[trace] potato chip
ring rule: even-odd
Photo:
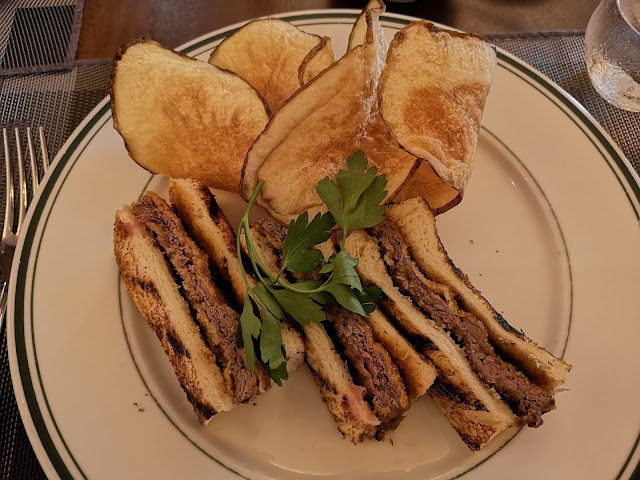
[[[269,117],[262,99],[256,90],[236,75],[211,65],[174,52],[153,41],[139,39],[124,45],[115,57],[111,85],[111,103],[114,126],[123,138],[130,155],[141,166],[152,172],[178,178],[196,178],[215,188],[237,191],[243,162],[249,148],[268,122]]]
[[[319,72],[333,63],[333,53],[330,42],[324,41],[322,37],[306,33],[286,21],[274,18],[251,21],[223,41],[211,54],[209,63],[233,72],[237,74],[258,90],[266,100],[271,112],[277,110],[300,86],[298,75],[300,65],[310,51],[324,42],[324,48],[321,55],[314,62],[314,71]]]
[[[478,36],[440,29],[427,22],[422,21],[411,23],[395,35],[388,51],[385,68],[381,76],[378,93],[381,114],[390,132],[403,148],[412,154],[429,162],[436,174],[455,189],[462,192],[472,170],[482,115],[496,62],[495,50],[486,40]]]
[[[463,192],[459,192],[442,180],[433,170],[431,166],[427,161],[421,160],[416,172],[410,177],[402,188],[393,199],[394,202],[400,202],[419,197],[425,198],[436,215],[443,213],[459,204],[462,200]]]

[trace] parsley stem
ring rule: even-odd
[[[264,179],[256,187],[248,203],[239,225],[236,240],[237,255],[246,290],[250,292],[250,287],[242,259],[242,250],[241,241],[243,230],[245,234],[245,238],[250,238],[248,217],[252,207],[256,200],[261,189],[264,184]]]
[[[239,227],[237,236],[236,240],[237,254],[238,259],[240,268],[247,293],[250,289],[250,286],[248,280],[247,274],[243,265],[242,256],[241,241],[240,241],[243,230],[245,228],[242,222]]]
[[[279,271],[274,280],[272,280],[271,284],[273,285],[277,283],[280,277],[284,272],[286,268],[286,266],[284,263],[282,267]]]

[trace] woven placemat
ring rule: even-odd
[[[111,65],[111,60],[86,62],[75,62],[71,71],[11,78],[5,80],[0,93],[0,126],[12,127],[43,126],[46,132],[50,155],[54,156],[74,129],[100,100],[107,95]],[[583,62],[584,32],[552,32],[535,34],[490,36],[496,45],[516,55],[540,70],[574,96],[603,126],[621,148],[636,170],[640,173],[640,114],[625,112],[609,105],[592,88]],[[6,337],[3,331],[0,355],[0,479],[37,479],[45,477],[30,446],[20,419],[11,384],[7,358]],[[0,208],[4,208],[4,172],[0,181]],[[4,216],[0,210],[0,220]]]
[[[33,73],[72,68],[78,45],[84,4],[83,0],[1,0],[0,5],[0,76]]]

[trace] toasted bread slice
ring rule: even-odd
[[[321,54],[315,56],[313,68],[318,72],[329,66],[334,61],[331,43],[316,35],[306,33],[286,21],[275,18],[268,18],[250,22],[225,39],[211,54],[209,63],[237,74],[258,90],[266,100],[272,113],[278,109],[299,87],[298,72],[301,64],[309,52],[321,45]]]
[[[239,403],[247,402],[254,396],[267,390],[271,383],[262,365],[256,366],[256,374],[252,373],[245,362],[244,349],[237,348],[235,336],[239,323],[239,314],[228,306],[223,294],[212,281],[208,258],[188,235],[178,217],[164,200],[153,192],[147,192],[132,208],[136,219],[153,233],[168,259],[180,282],[180,286],[195,317],[196,322],[222,367],[225,380],[235,400]]]
[[[209,257],[212,265],[224,282],[230,283],[237,302],[240,306],[244,301],[245,295],[245,287],[237,256],[235,232],[207,186],[203,183],[194,179],[173,179],[169,179],[169,193],[170,201],[180,218],[185,228],[198,245]]]
[[[124,285],[144,318],[156,334],[173,367],[179,382],[202,424],[207,424],[213,415],[219,412],[229,410],[234,406],[234,400],[216,363],[216,357],[204,342],[199,329],[190,313],[188,304],[182,296],[158,244],[151,234],[135,217],[130,207],[125,207],[116,214],[114,230],[114,251]]]
[[[262,99],[256,90],[236,75],[172,51],[153,41],[138,39],[124,45],[116,54],[111,82],[111,104],[114,126],[123,138],[130,156],[144,168],[152,172],[179,178],[197,178],[210,186],[230,191],[237,191],[242,165],[248,149],[267,123],[269,116]]]
[[[428,161],[437,175],[455,190],[462,192],[471,173],[484,106],[489,90],[496,61],[495,50],[486,40],[478,36],[440,29],[427,22],[422,21],[411,23],[396,34],[390,45],[386,59],[386,66],[381,76],[378,91],[380,111],[392,135],[406,151],[417,157]]]
[[[388,352],[396,365],[405,383],[408,396],[410,403],[425,394],[435,381],[437,373],[432,363],[419,353],[415,349],[380,310],[376,310],[366,317],[365,320],[371,328],[375,336]]]
[[[356,47],[304,86],[290,98],[272,118],[266,129],[256,141],[249,152],[244,166],[241,193],[244,199],[249,198],[260,180],[266,180],[257,200],[273,217],[285,223],[307,210],[312,218],[317,212],[326,210],[315,189],[318,182],[327,175],[332,176],[345,166],[347,157],[360,148],[360,141],[369,119],[375,96],[375,83],[377,64],[376,46],[368,44]],[[399,189],[413,171],[416,164],[415,158],[405,162],[382,156],[370,159],[370,163],[376,165],[381,173],[386,173],[388,181],[387,190],[391,196]]]
[[[464,307],[480,319],[486,327],[493,344],[507,356],[523,371],[538,383],[552,390],[558,390],[564,382],[571,366],[540,347],[526,336],[509,325],[503,317],[499,314],[470,282],[467,276],[458,269],[449,257],[438,236],[434,215],[424,199],[417,198],[391,207],[387,210],[387,216],[395,223],[407,242],[415,261],[422,271],[431,278],[450,287],[459,298]]]
[[[224,281],[229,282],[235,296],[238,305],[243,305],[246,294],[246,290],[237,255],[235,233],[210,191],[203,183],[192,179],[169,179],[169,193],[171,202],[178,214],[185,228],[194,239],[200,248],[206,252],[218,274]],[[281,332],[288,362],[287,367],[288,372],[292,372],[304,361],[304,346],[301,335],[286,321],[282,323]],[[254,285],[256,281],[251,275],[248,280]]]
[[[331,39],[328,37],[323,37],[321,42],[306,55],[299,67],[298,74],[299,85],[301,86],[307,83],[321,72],[330,66],[334,61],[334,56],[331,44]]]
[[[446,332],[414,305],[411,299],[400,292],[389,275],[376,240],[363,231],[356,231],[351,234],[347,243],[347,253],[359,259],[357,270],[363,281],[376,285],[382,289],[387,298],[381,302],[383,308],[408,334],[419,338],[434,346],[434,349],[426,352],[437,368],[439,381],[446,384],[448,389],[455,391],[460,398],[465,398],[463,416],[467,421],[454,421],[449,417],[453,426],[470,448],[477,449],[488,442],[491,438],[506,428],[515,424],[515,417],[509,407],[494,390],[486,387],[471,368],[463,351]]]
[[[321,323],[313,323],[301,327],[304,336],[306,359],[325,403],[333,416],[339,430],[342,434],[351,438],[354,443],[361,442],[364,438],[376,436],[380,422],[365,399],[366,389],[355,384],[347,366],[336,350],[333,341]],[[277,271],[279,262],[277,254],[278,243],[282,241],[282,226],[269,232],[265,235],[266,230],[254,224],[251,228],[251,232],[254,243],[265,265],[273,271]],[[273,223],[272,227],[279,226]]]
[[[374,10],[379,10],[382,14],[387,8],[381,0],[370,0],[357,18],[350,34],[348,44],[348,50],[352,49],[367,42],[367,35],[369,28],[367,21],[367,12]]]

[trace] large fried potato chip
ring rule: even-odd
[[[401,146],[410,153],[429,162],[435,172],[445,183],[462,192],[472,170],[482,115],[496,62],[495,49],[484,39],[477,36],[439,29],[427,22],[413,22],[396,34],[390,45],[386,60],[386,66],[381,76],[378,91],[378,97],[381,114],[391,133]]]
[[[269,118],[266,107],[257,91],[246,82],[234,74],[174,52],[153,41],[139,39],[124,45],[115,56],[111,84],[111,104],[114,126],[123,138],[130,155],[140,165],[151,172],[178,178],[196,178],[215,188],[237,191],[243,162],[249,147],[264,128]]]
[[[266,181],[257,200],[274,218],[286,222],[307,210],[310,215],[326,210],[315,190],[318,182],[327,175],[333,177],[338,170],[346,167],[346,158],[361,147],[371,152],[370,164],[377,166],[380,172],[387,175],[389,197],[397,192],[416,167],[416,159],[411,156],[397,157],[371,154],[375,149],[368,148],[366,132],[375,100],[375,89],[378,58],[374,45],[366,44],[353,49],[303,87],[274,114],[265,130],[250,149],[244,166],[241,189],[242,196],[247,200],[260,180]],[[378,128],[384,126],[377,122]]]
[[[300,86],[298,77],[299,67],[309,52],[319,45],[324,44],[323,50],[314,63],[314,70],[318,72],[328,67],[334,60],[330,42],[325,42],[322,37],[306,33],[289,23],[279,19],[269,18],[249,22],[221,43],[210,56],[209,63],[236,73],[257,89],[266,100],[271,111],[277,110]]]

